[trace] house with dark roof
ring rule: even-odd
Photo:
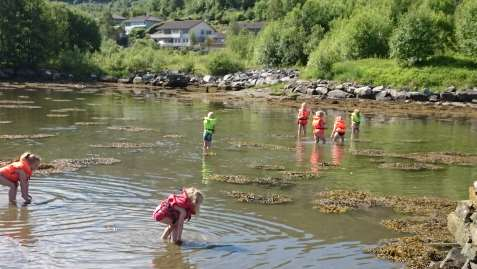
[[[257,34],[264,28],[265,24],[265,22],[261,21],[257,22],[237,22],[237,26],[239,30],[244,30]]]
[[[215,38],[219,36],[219,34],[215,29],[205,22],[201,20],[184,20],[182,21],[167,21],[154,27],[154,32],[149,36],[162,47],[190,47],[197,44],[206,43],[209,45],[222,45],[217,42],[223,42],[223,38]],[[215,44],[209,44],[209,42],[213,43]]]
[[[115,14],[112,15],[112,20],[114,25],[119,25],[125,21],[126,19],[125,17]]]
[[[125,31],[127,35],[134,29],[146,29],[153,25],[162,21],[161,19],[156,17],[150,16],[138,16],[126,20],[123,22]]]

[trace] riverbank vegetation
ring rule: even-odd
[[[300,69],[303,78],[313,79],[320,78],[378,84],[421,89],[425,87],[438,90],[452,85],[461,88],[476,86],[477,46],[477,2],[472,0],[305,0],[195,1],[147,0],[125,1],[65,1],[79,5],[47,3],[43,0],[29,0],[17,1],[2,1],[2,14],[6,19],[0,22],[0,66],[43,66],[57,68],[69,72],[86,74],[96,72],[117,76],[125,76],[133,72],[147,71],[176,70],[203,75],[208,74],[219,75],[244,69],[267,67],[296,67]],[[226,48],[198,52],[161,49],[149,39],[147,34],[133,37],[126,48],[114,43],[111,17],[113,13],[128,16],[147,14],[159,16],[165,19],[204,19],[226,32]],[[265,27],[258,35],[237,29],[234,22],[244,20],[263,20],[267,22]],[[21,16],[12,16],[14,10]]]

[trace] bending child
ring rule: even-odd
[[[169,195],[169,197],[161,202],[157,208],[153,211],[153,217],[155,220],[168,225],[164,230],[161,238],[165,240],[170,240],[170,242],[180,244],[185,220],[190,220],[192,215],[198,215],[199,213],[200,206],[203,200],[203,196],[201,192],[195,188],[191,187],[192,188],[184,188],[181,194],[178,195],[174,194]]]
[[[31,203],[32,198],[29,194],[29,180],[32,175],[32,172],[38,168],[40,164],[41,159],[37,156],[28,152],[24,152],[19,158],[19,160],[0,168],[0,185],[3,185],[9,187],[9,202],[15,204],[16,202],[16,198],[18,186],[19,184],[21,187],[22,198],[25,200],[25,204]]]
[[[337,116],[335,120],[334,126],[333,129],[331,136],[332,141],[336,143],[340,142],[339,143],[343,144],[346,131],[346,125],[344,120],[341,116]]]

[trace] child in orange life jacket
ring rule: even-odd
[[[25,201],[25,205],[31,203],[32,198],[29,194],[29,180],[34,170],[38,169],[41,159],[36,155],[26,152],[20,156],[19,160],[0,168],[0,185],[6,186],[10,188],[9,193],[9,200],[12,204],[16,202],[16,196],[19,183],[20,183],[21,188],[22,197]]]
[[[324,117],[325,113],[322,111],[316,111],[315,116],[314,115],[312,124],[313,128],[313,132],[314,138],[316,143],[319,143],[321,139],[322,140],[324,145],[326,143],[325,134],[325,121]]]
[[[301,108],[299,109],[297,117],[298,131],[298,137],[307,135],[306,134],[306,126],[308,122],[309,116],[311,112],[308,108],[306,102],[305,102],[301,104]]]
[[[337,116],[334,125],[333,130],[331,136],[332,141],[336,143],[337,143],[339,140],[342,145],[344,142],[344,138],[346,131],[346,125],[344,120],[341,116]]]
[[[180,244],[183,228],[184,220],[190,220],[192,215],[198,215],[200,207],[203,200],[203,196],[201,192],[195,188],[191,187],[192,188],[184,188],[181,194],[178,195],[174,194],[169,195],[169,197],[161,202],[153,212],[153,217],[155,220],[168,225],[164,230],[161,238],[165,240],[168,239],[173,243]]]

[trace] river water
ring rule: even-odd
[[[49,176],[35,176],[30,183],[34,203],[27,207],[8,206],[6,187],[0,186],[0,268],[368,268],[398,268],[402,266],[377,259],[363,251],[377,244],[380,239],[400,236],[380,226],[379,221],[392,215],[390,210],[382,209],[357,211],[341,215],[326,215],[313,208],[312,201],[317,192],[329,189],[358,189],[383,194],[448,197],[454,199],[465,198],[467,187],[477,175],[477,169],[471,167],[445,166],[443,170],[414,172],[380,169],[372,158],[353,156],[351,150],[371,148],[400,153],[434,151],[474,152],[477,145],[477,122],[469,120],[438,120],[427,118],[387,117],[383,115],[365,116],[360,139],[352,142],[348,139],[344,147],[325,145],[315,146],[310,137],[298,142],[295,136],[295,109],[258,103],[251,104],[168,97],[160,95],[133,96],[130,92],[110,90],[102,91],[86,90],[70,92],[66,87],[64,91],[24,90],[1,90],[0,100],[16,100],[37,108],[0,106],[0,134],[32,134],[43,133],[57,135],[51,138],[3,140],[0,149],[1,159],[9,159],[26,150],[40,154],[45,161],[64,158],[109,157],[120,159],[122,163],[110,166],[92,166],[79,171]],[[177,192],[181,186],[194,186],[202,189],[206,197],[200,216],[185,224],[184,245],[180,247],[162,242],[160,236],[163,226],[151,220],[151,214],[156,205],[171,192]],[[232,185],[208,180],[210,174],[261,176],[273,175],[278,172],[257,170],[251,166],[258,164],[284,165],[288,170],[310,171],[318,175],[317,179],[303,182],[291,188]],[[295,199],[292,204],[270,206],[239,203],[225,196],[223,192],[233,190],[261,193],[275,192],[287,195]],[[218,118],[217,132],[214,141],[212,156],[203,157],[201,147],[201,118],[209,111],[215,111]],[[91,144],[105,144],[114,142],[152,143],[155,147],[142,149],[115,149],[93,148]],[[130,126],[150,128],[149,132],[127,132],[107,129],[108,126]],[[237,142],[284,146],[276,148],[248,148],[235,146]],[[323,170],[318,164],[323,161],[338,164],[337,168]],[[100,126],[77,125],[76,122],[102,122]],[[340,111],[328,110],[328,123]],[[61,112],[54,110],[79,107],[79,111]],[[67,114],[67,117],[50,117],[46,114]]]

